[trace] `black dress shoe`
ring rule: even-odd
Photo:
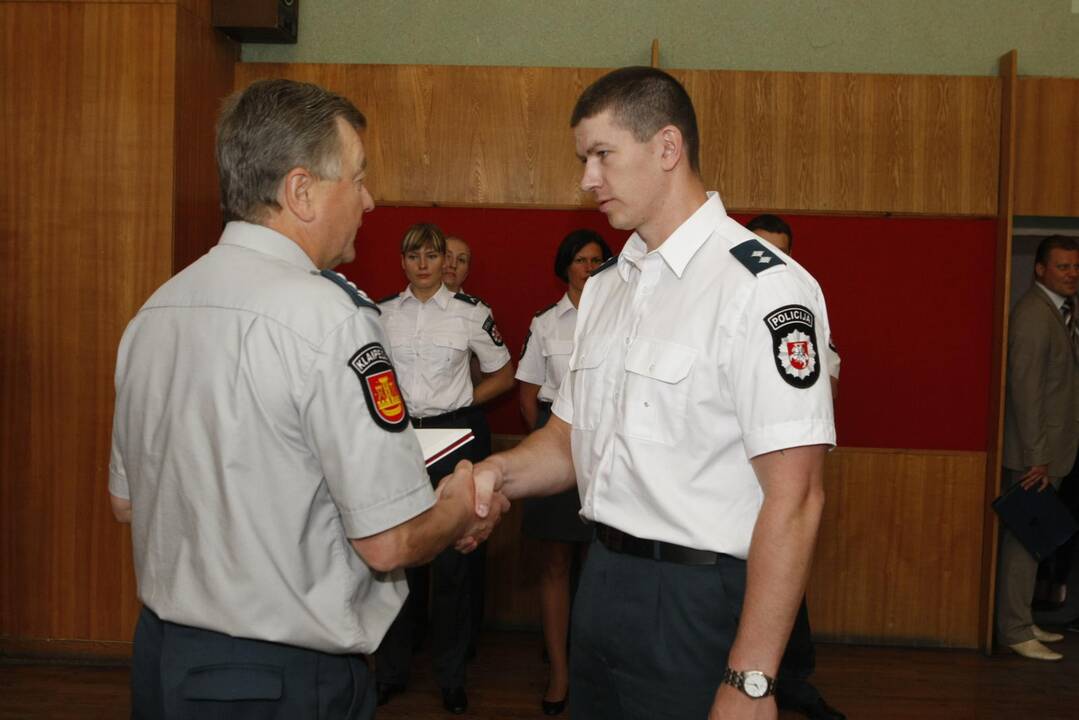
[[[549,701],[545,699],[541,699],[541,708],[544,715],[553,716],[561,714],[565,708],[568,696],[559,701]]]
[[[377,705],[381,706],[387,703],[393,695],[403,692],[405,688],[404,684],[394,683],[390,683],[376,682],[376,687]]]
[[[468,700],[464,688],[461,686],[450,688],[442,688],[442,694],[443,706],[449,712],[455,714],[462,714],[468,709]]]
[[[826,703],[823,698],[818,698],[814,703],[803,706],[798,710],[812,720],[846,720],[846,716],[835,708]]]

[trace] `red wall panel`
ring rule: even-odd
[[[995,220],[786,216],[795,234],[794,256],[817,277],[825,293],[835,341],[843,358],[837,417],[840,444],[845,446],[985,451],[995,233]],[[473,268],[465,289],[489,302],[515,361],[533,312],[557,300],[564,288],[553,274],[553,252],[564,235],[579,226],[598,230],[617,253],[629,233],[612,230],[598,211],[571,211],[410,207],[380,207],[366,217],[357,240],[357,260],[339,269],[376,299],[403,289],[405,282],[400,266],[399,240],[413,222],[430,221],[468,241],[473,249]],[[515,395],[495,401],[489,412],[494,432],[524,433]]]

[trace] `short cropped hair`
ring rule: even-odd
[[[674,125],[682,133],[684,147],[692,170],[699,173],[699,135],[696,116],[692,102],[684,87],[672,76],[658,69],[638,66],[622,68],[611,72],[598,79],[581,94],[573,110],[570,126],[575,127],[584,119],[593,117],[609,109],[618,124],[630,131],[639,143],[651,139],[663,126]]]
[[[443,231],[436,225],[432,223],[417,223],[410,227],[403,236],[401,244],[401,255],[420,250],[429,245],[437,252],[444,254],[446,250],[446,240]]]
[[[772,214],[763,214],[755,217],[749,221],[746,226],[747,229],[754,232],[761,230],[767,232],[787,235],[789,242],[788,251],[793,248],[793,233],[789,225],[783,219],[776,215]]]
[[[577,229],[567,234],[558,247],[554,262],[554,273],[562,281],[568,283],[568,270],[576,255],[585,247],[590,244],[597,244],[601,251],[604,262],[612,256],[612,252],[601,235],[591,229]]]
[[[1067,251],[1074,251],[1079,250],[1079,239],[1070,236],[1058,235],[1052,235],[1041,240],[1037,248],[1035,256],[1035,264],[1047,265],[1050,253],[1054,249],[1059,249]]]
[[[256,223],[264,221],[271,209],[280,210],[277,195],[283,178],[295,167],[304,167],[319,179],[336,179],[340,170],[341,142],[336,119],[342,118],[359,132],[366,127],[366,118],[348,99],[313,84],[281,79],[258,81],[224,100],[217,127],[216,154],[219,172],[221,204],[226,220],[240,219]]]

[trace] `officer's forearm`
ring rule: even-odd
[[[478,466],[490,463],[496,465],[503,480],[502,491],[511,501],[518,498],[551,495],[573,487],[577,481],[572,460],[570,441],[570,426],[553,414],[547,424],[529,435],[515,448],[492,456]]]
[[[354,549],[371,568],[383,572],[403,567],[409,567],[429,562],[441,551],[466,533],[474,519],[472,485],[470,475],[466,475],[465,482],[457,481],[453,475],[446,482],[433,506],[426,511],[401,524],[377,534],[364,538],[351,540]]]
[[[512,362],[507,362],[503,367],[493,373],[485,374],[481,382],[473,389],[473,405],[481,405],[510,390],[514,383],[514,371]]]
[[[519,385],[519,400],[521,412],[530,430],[534,430],[538,420],[538,411],[537,402],[538,396],[541,386],[535,384],[522,381]]]
[[[788,449],[754,458],[753,467],[764,490],[765,499],[752,536],[747,568],[747,584],[739,630],[729,658],[729,665],[736,670],[756,669],[775,677],[799,605],[804,594],[824,502],[823,473],[824,445]]]

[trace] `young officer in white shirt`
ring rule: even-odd
[[[509,390],[514,383],[511,359],[488,306],[473,296],[448,290],[441,280],[446,247],[444,235],[436,225],[422,222],[409,228],[402,241],[402,267],[410,284],[403,292],[379,302],[390,352],[414,427],[456,427],[477,429],[482,419],[481,404]],[[464,687],[471,618],[469,579],[465,556],[451,548],[439,554],[431,564],[433,590],[431,614],[434,665],[446,710],[456,713],[464,712],[468,703]],[[407,683],[416,610],[406,606],[391,627],[376,656],[379,704],[385,703]],[[437,484],[463,456],[475,460],[475,443],[468,443],[458,452],[428,468],[432,484]],[[475,353],[485,378],[474,388],[469,371],[469,357]],[[423,587],[418,570],[409,570],[410,586]],[[426,600],[410,594],[409,605]]]
[[[583,164],[582,190],[590,193],[613,227],[636,230],[619,257],[596,271],[581,297],[573,354],[549,423],[511,451],[495,455],[474,468],[480,513],[487,490],[499,487],[510,498],[557,492],[578,483],[584,515],[597,529],[578,591],[573,619],[570,688],[574,715],[591,718],[776,718],[773,682],[806,583],[823,503],[823,458],[835,435],[826,358],[818,345],[829,333],[820,287],[795,261],[783,259],[727,215],[717,194],[706,192],[699,174],[697,126],[690,97],[676,80],[660,70],[644,67],[615,70],[596,81],[580,96],[571,118],[577,153]]]

